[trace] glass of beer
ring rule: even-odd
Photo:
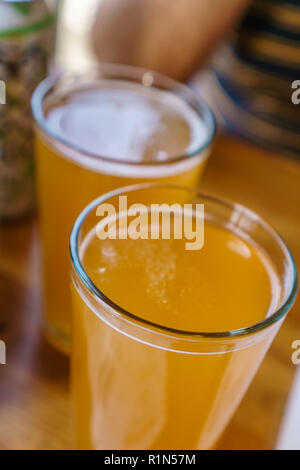
[[[76,216],[89,202],[100,194],[127,184],[156,180],[181,184],[195,187],[205,166],[215,131],[215,123],[213,115],[205,103],[186,86],[153,72],[131,67],[115,65],[101,65],[97,69],[82,75],[64,74],[58,77],[51,77],[42,82],[33,94],[32,107],[36,125],[36,160],[38,203],[43,253],[44,291],[47,335],[52,344],[64,352],[68,352],[70,344],[70,317],[68,239]]]
[[[195,190],[160,183],[136,185],[115,190],[95,200],[86,207],[75,222],[70,239],[70,250],[72,262],[73,332],[72,343],[72,381],[75,434],[75,448],[80,449],[208,449],[213,447],[238,405],[295,298],[297,289],[297,276],[294,261],[285,243],[275,231],[255,213],[239,205],[202,194]]]

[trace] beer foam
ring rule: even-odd
[[[64,94],[56,96],[46,103],[46,116],[48,128],[61,140],[43,134],[49,144],[65,157],[80,165],[99,172],[136,177],[157,177],[179,173],[195,166],[207,156],[207,151],[168,166],[153,163],[167,161],[175,157],[194,153],[203,146],[208,138],[208,132],[204,122],[192,107],[176,94],[124,81],[114,80],[101,80],[101,82],[93,82]],[[141,161],[144,165],[136,165]]]

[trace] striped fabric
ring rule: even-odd
[[[217,115],[224,125],[234,132],[278,152],[300,157],[300,105],[293,104],[291,97],[293,92],[292,85],[293,80],[300,80],[300,0],[257,0],[253,5],[233,34],[228,44],[219,51],[213,63],[213,69],[211,75],[211,91],[214,109]]]

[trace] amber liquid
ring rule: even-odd
[[[100,303],[92,308],[83,294],[73,287],[74,328],[73,333],[73,390],[75,413],[75,444],[77,449],[208,449],[212,447],[235,410],[259,365],[272,338],[267,336],[245,348],[233,347],[234,351],[196,354],[174,350],[171,341],[169,350],[151,345],[112,327],[106,320]],[[81,257],[83,266],[93,282],[109,299],[136,316],[166,327],[195,332],[218,332],[247,327],[263,320],[278,302],[278,281],[270,260],[255,245],[231,232],[206,222],[204,248],[191,252],[185,249],[185,240],[99,240],[92,230],[82,244]]]
[[[54,96],[45,105],[47,116],[47,125],[55,135],[68,142],[66,145],[38,128],[36,138],[36,155],[39,211],[43,250],[44,291],[48,338],[54,346],[65,352],[69,352],[71,316],[69,285],[69,237],[72,226],[79,212],[92,200],[104,193],[118,187],[140,182],[158,180],[196,187],[205,165],[207,153],[189,157],[178,163],[170,163],[160,166],[154,166],[157,161],[167,161],[172,157],[194,152],[205,141],[206,135],[204,126],[196,112],[180,99],[167,92],[144,88],[140,85],[126,82],[103,81],[99,83],[67,93]],[[109,157],[109,161],[98,158],[94,154]],[[147,165],[139,165],[138,162],[147,162]],[[79,153],[78,148],[85,151]]]

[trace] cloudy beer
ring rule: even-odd
[[[195,187],[204,168],[214,131],[214,120],[208,108],[186,87],[164,77],[141,70],[118,66],[101,66],[98,71],[79,77],[62,76],[58,79],[49,78],[38,87],[33,97],[32,105],[36,123],[36,155],[39,213],[42,238],[45,304],[47,320],[47,333],[51,342],[60,349],[67,352],[69,348],[70,332],[70,321],[68,239],[73,222],[78,214],[88,202],[102,193],[121,186],[141,181],[156,180],[176,183]]]
[[[90,204],[78,218],[71,234],[71,247],[73,290],[73,328],[72,379],[75,431],[75,446],[79,449],[208,449],[213,446],[238,405],[266,352],[295,296],[296,280],[293,262],[287,249],[275,232],[257,216],[238,205],[233,205],[185,189],[165,187],[140,187],[123,189],[132,204],[152,202],[173,204],[177,201],[200,203],[205,207],[204,230],[204,243],[201,249],[186,250],[186,239],[172,237],[168,238],[134,237],[108,237],[110,225],[106,236],[101,236],[97,212],[99,205],[109,202],[113,204],[117,202],[117,190]],[[128,217],[126,222],[130,224],[132,217]]]

